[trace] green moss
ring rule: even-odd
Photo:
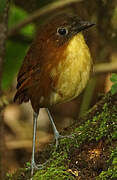
[[[110,108],[106,102],[103,106],[103,111],[101,113],[97,112],[95,116],[90,120],[87,121],[83,124],[77,128],[75,129],[76,135],[77,133],[78,146],[83,143],[87,139],[89,143],[89,141],[94,140],[99,141],[103,136],[103,138],[107,136],[108,136],[108,139],[116,139],[117,137],[117,128],[116,124],[117,120],[117,110],[116,106],[113,106],[113,109],[110,109]]]
[[[8,180],[12,180],[12,175],[8,173],[7,172],[6,177]]]
[[[64,164],[65,164],[66,159],[68,158],[67,155],[68,157],[67,153],[64,153],[64,155],[61,151],[61,153],[54,152],[53,155],[53,162],[50,162],[50,166],[49,166],[45,169],[43,169],[39,171],[34,175],[33,180],[39,180],[37,179],[44,180],[51,180],[49,179],[56,180],[72,180],[75,178],[65,169],[67,169]]]
[[[98,177],[97,176],[96,180],[112,180],[117,179],[117,148],[114,150],[113,150],[110,156],[110,159],[108,160],[108,164],[110,164],[107,170],[106,171],[102,171]]]
[[[38,171],[35,175],[33,180],[37,180],[39,178],[40,180],[57,179],[57,180],[61,179],[74,179],[74,177],[67,172],[68,167],[67,165],[69,164],[70,160],[68,155],[70,152],[72,150],[77,147],[77,148],[81,146],[80,145],[87,141],[87,142],[91,142],[93,140],[98,141],[102,138],[107,137],[108,141],[111,141],[117,138],[116,133],[117,126],[116,128],[115,123],[117,120],[117,110],[116,106],[114,106],[111,108],[109,107],[111,106],[106,103],[103,105],[102,112],[97,112],[95,116],[92,119],[88,120],[85,122],[80,126],[75,129],[75,133],[74,134],[75,138],[71,139],[67,138],[60,140],[60,144],[59,149],[60,147],[60,152],[54,152],[52,156],[53,162],[50,162],[50,164],[46,169]],[[113,168],[109,168],[108,171],[110,174]],[[104,173],[106,172],[102,172],[102,176]]]
[[[74,180],[73,176],[68,172],[66,170],[64,167],[65,166],[55,167],[56,166],[52,167],[50,165],[50,168],[44,171],[43,169],[41,172],[37,172],[35,176],[34,175],[33,180],[39,180],[37,179],[44,180],[51,180],[49,179],[56,180]]]
[[[87,175],[92,173],[96,171],[96,175],[98,179],[105,179],[103,180],[115,178],[117,175],[116,171],[117,169],[116,165],[117,161],[117,149],[112,151],[112,153],[110,153],[109,147],[110,147],[113,141],[115,145],[115,141],[117,138],[117,128],[116,124],[117,120],[117,109],[116,104],[112,99],[108,99],[111,98],[107,96],[104,100],[105,103],[100,106],[95,112],[91,111],[85,116],[87,117],[85,122],[83,122],[79,127],[76,123],[73,127],[74,131],[73,138],[68,138],[60,139],[58,148],[55,151],[52,146],[48,152],[52,150],[55,152],[52,153],[50,160],[45,168],[38,171],[37,171],[33,177],[33,180],[48,180],[50,179],[55,180],[53,179],[60,180],[72,180],[76,179],[75,175],[74,175],[67,171],[70,167],[74,167],[76,161],[78,157],[77,155],[81,154],[80,159],[81,163],[83,161],[79,167],[78,166],[78,171],[80,171],[80,173],[84,172],[84,168],[82,172],[82,164],[86,163],[88,167],[89,168],[85,167],[88,171]],[[101,165],[100,164],[101,171],[100,171],[92,169],[92,162],[88,162],[87,158],[85,162],[85,157],[82,157],[82,148],[80,147],[86,147],[90,148],[90,144],[94,143],[94,148],[100,141],[101,139],[104,143],[104,147],[106,147],[106,149],[102,157],[105,157],[98,160],[105,166]],[[29,176],[28,175],[24,173],[24,177],[23,178],[19,178],[18,180],[22,180],[27,175],[28,178]],[[107,161],[109,154],[111,154],[108,163]],[[76,156],[76,159],[74,160],[75,157],[72,157],[72,155]],[[84,149],[85,153],[89,152]],[[15,180],[17,179],[13,178],[11,179]],[[98,161],[97,159],[97,163],[99,164]],[[73,166],[70,165],[72,164]]]

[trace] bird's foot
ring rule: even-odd
[[[34,160],[31,164],[30,169],[31,167],[31,178],[33,176],[34,172],[34,170],[39,170],[44,168],[48,161],[44,162],[46,163],[40,164],[36,164]]]
[[[34,161],[31,165],[31,169],[39,170],[40,169],[44,168],[44,167],[46,163],[42,164],[36,164]]]
[[[59,143],[59,139],[67,138],[71,138],[72,140],[73,136],[71,135],[66,135],[64,136],[60,135],[58,131],[55,133],[56,146],[56,149]]]

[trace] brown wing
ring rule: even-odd
[[[32,76],[35,72],[39,70],[39,65],[37,65],[37,62],[35,58],[34,60],[33,54],[34,56],[34,52],[33,43],[32,45],[28,51],[26,56],[25,57],[22,65],[18,74],[17,81],[17,90],[16,94],[14,98],[14,102],[16,102],[20,104],[23,102],[25,102],[29,101],[28,90],[29,86],[30,88],[31,82],[31,80],[30,82]]]

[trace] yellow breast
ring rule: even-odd
[[[90,53],[87,45],[86,44],[83,36],[82,33],[79,33],[71,39],[65,51],[65,53],[66,55],[64,60],[58,64],[58,66],[56,69],[54,68],[51,73],[52,78],[58,74],[59,74],[59,78],[56,86],[54,90],[51,92],[50,97],[50,104],[52,105],[69,101],[78,96],[85,87],[89,78],[92,64],[92,61]]]

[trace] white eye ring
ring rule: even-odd
[[[64,36],[68,34],[68,29],[64,27],[61,27],[57,28],[57,34],[63,36]]]

